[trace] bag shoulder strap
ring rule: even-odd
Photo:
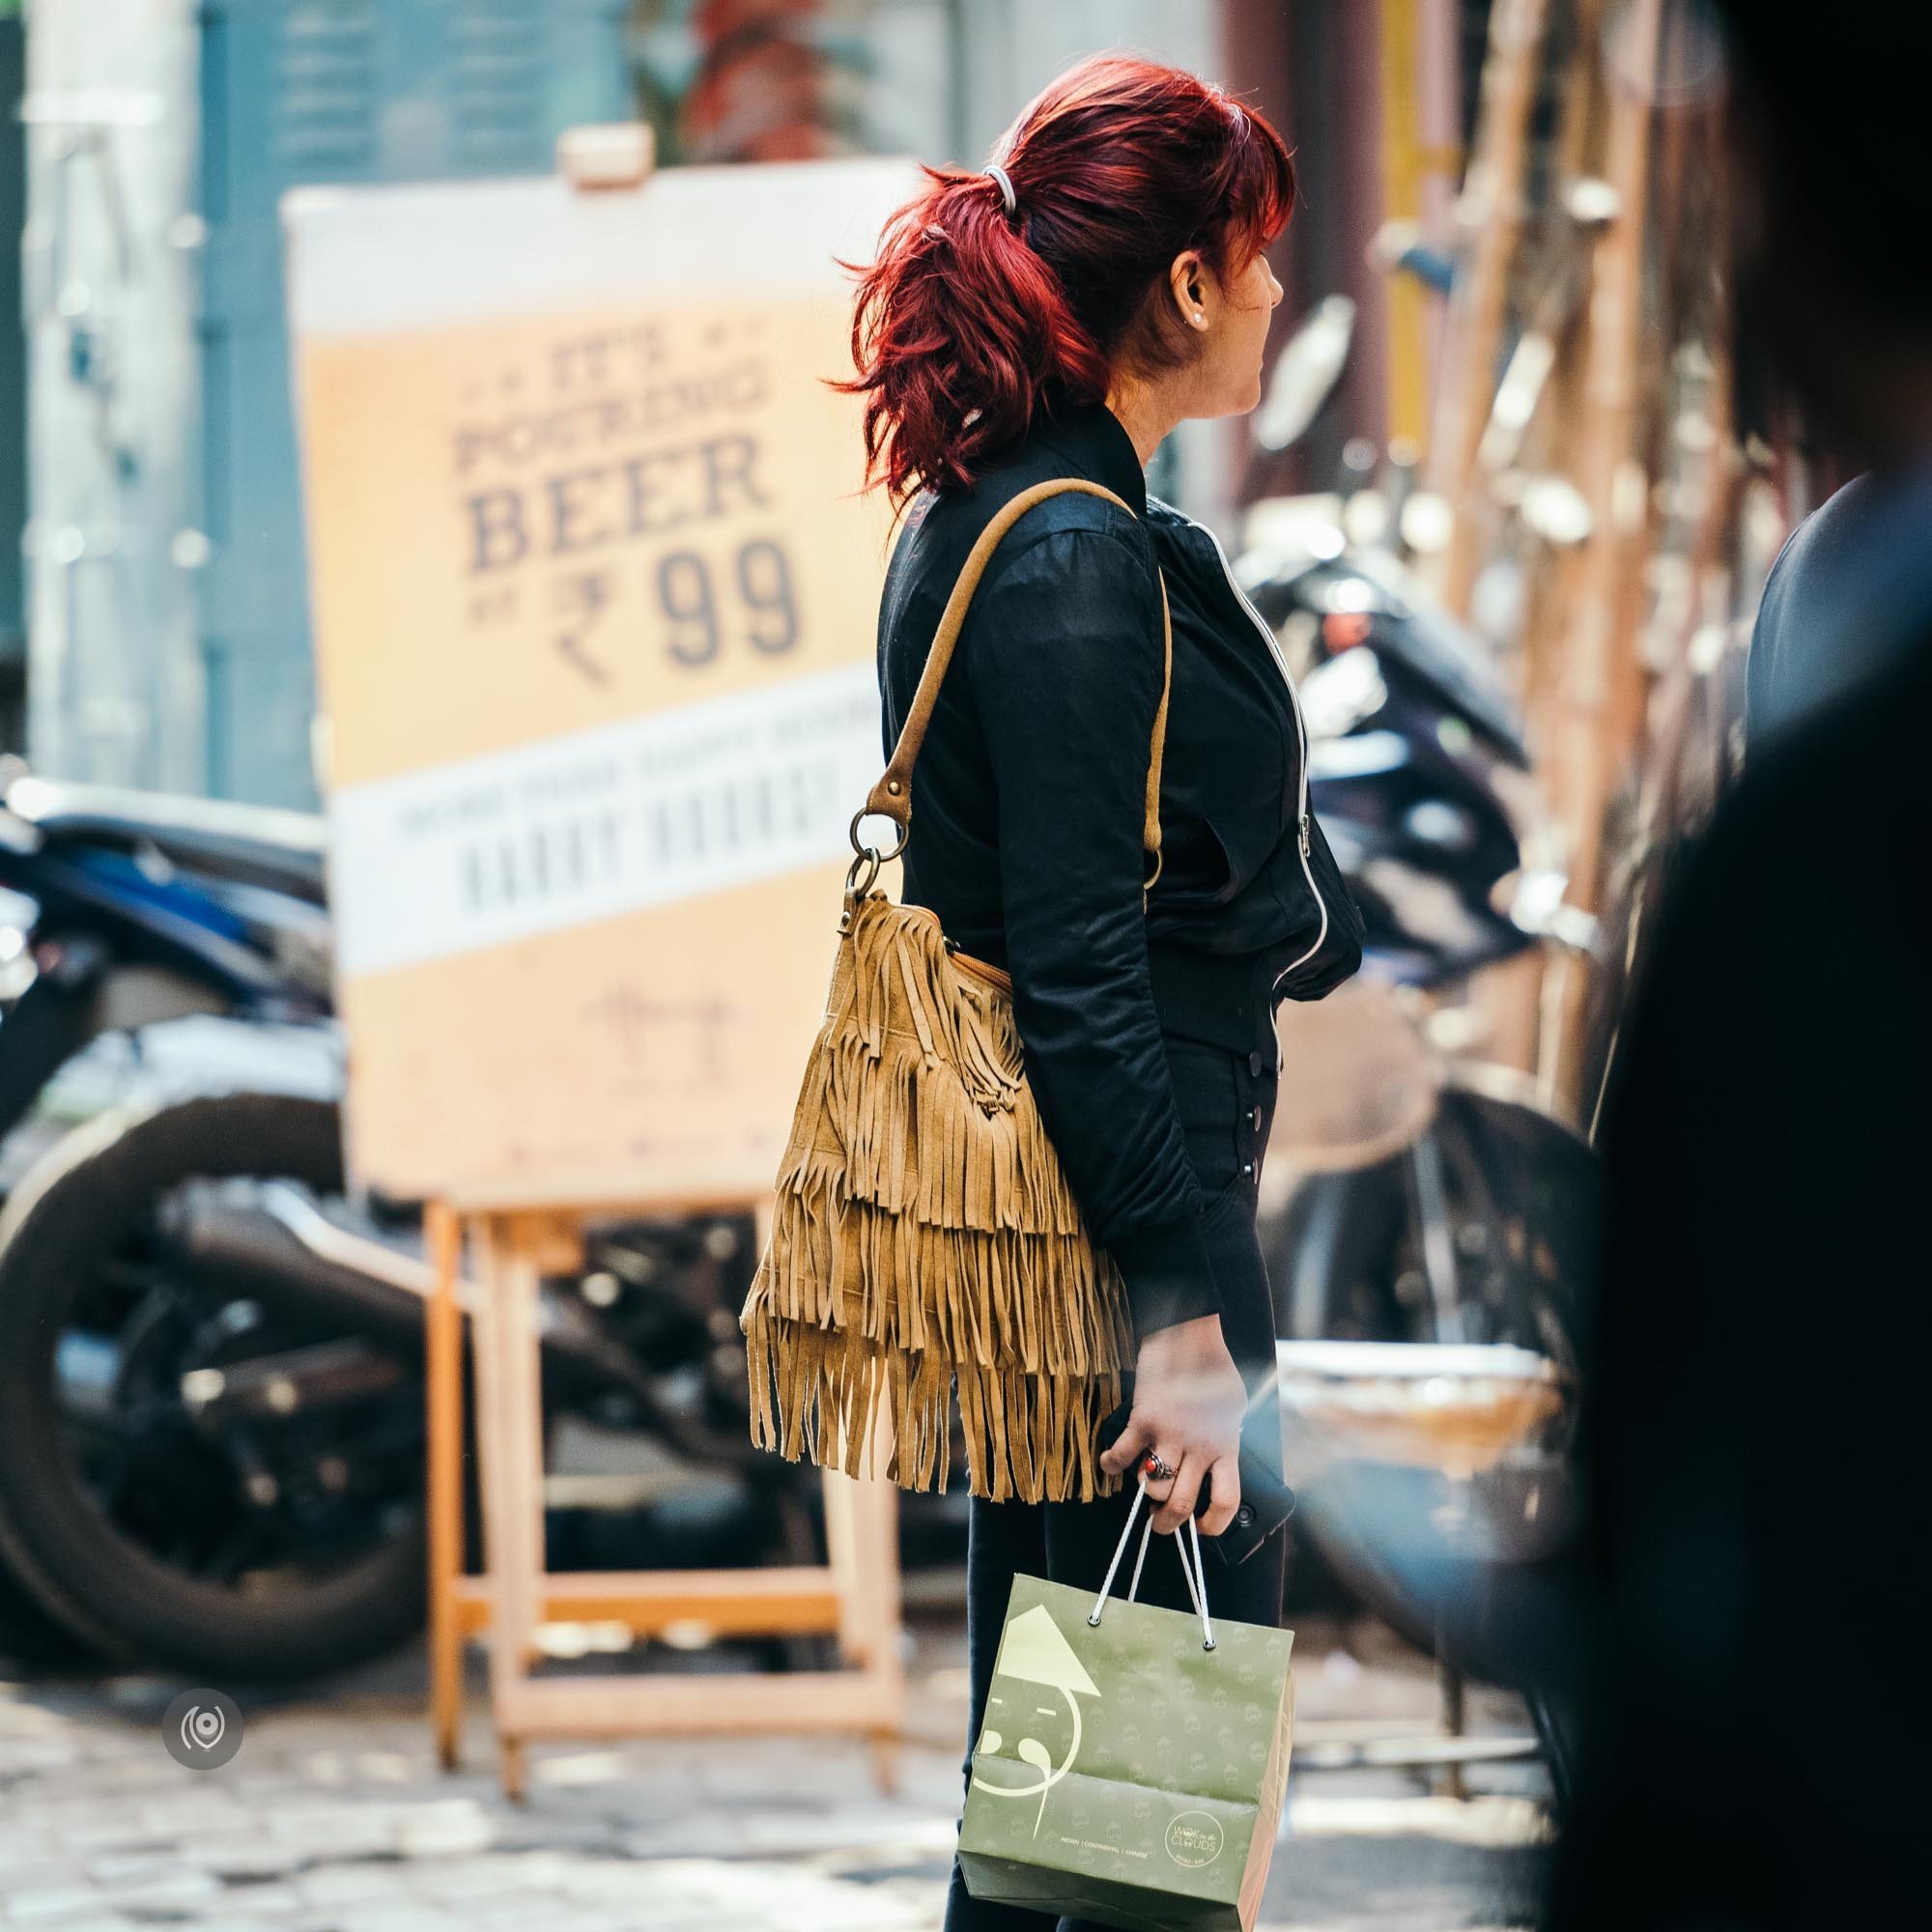
[[[860,816],[884,815],[900,829],[899,850],[903,851],[910,825],[912,771],[976,588],[998,544],[1019,518],[1039,502],[1060,494],[1080,493],[1107,499],[1133,516],[1132,510],[1118,495],[1089,480],[1068,477],[1045,481],[1021,492],[1001,508],[975,542],[945,607],[916,693],[888,766],[868,795]],[[1145,805],[1144,846],[1155,862],[1144,885],[1151,886],[1160,869],[1159,783],[1171,682],[1172,641],[1170,613],[1163,576],[1160,580],[1163,620],[1164,659],[1162,694],[1153,727]]]

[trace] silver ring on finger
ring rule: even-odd
[[[1178,1471],[1155,1451],[1151,1449],[1146,1452],[1143,1463],[1143,1472],[1149,1481],[1163,1481],[1172,1479]]]

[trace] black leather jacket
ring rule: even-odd
[[[1320,998],[1360,963],[1361,923],[1318,827],[1305,813],[1303,743],[1293,697],[1270,631],[1239,595],[1211,533],[1148,495],[1136,450],[1116,415],[1098,406],[1060,411],[964,491],[922,494],[908,508],[882,595],[877,652],[888,756],[903,724],[944,605],[974,540],[1006,500],[1040,479],[1076,474],[1109,487],[1135,514],[1081,493],[1038,504],[1004,538],[979,585],[915,768],[902,899],[931,908],[956,946],[1009,970],[1031,1087],[1093,1236],[1121,1264],[1139,1333],[1219,1308],[1203,1228],[1208,1204],[1186,1151],[1161,1035],[1170,1033],[1277,1061],[1273,1014],[1280,998]],[[1161,780],[1162,867],[1143,910],[1143,817],[1150,742],[1162,686],[1159,565],[1174,625],[1172,681]]]

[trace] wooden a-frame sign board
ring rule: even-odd
[[[462,1215],[439,1202],[429,1215],[436,1285],[427,1307],[432,1720],[440,1763],[454,1769],[460,1755],[462,1647],[468,1638],[489,1633],[492,1716],[504,1792],[518,1798],[526,1791],[526,1744],[547,1738],[622,1738],[660,1733],[848,1731],[869,1738],[879,1786],[893,1784],[903,1712],[895,1492],[890,1484],[824,1471],[828,1564],[705,1572],[547,1573],[544,1562],[539,1358],[532,1332],[539,1277],[582,1266],[579,1212]],[[696,1622],[720,1635],[831,1633],[848,1668],[781,1674],[582,1676],[548,1681],[532,1676],[540,1623],[616,1623],[642,1636]],[[462,1301],[471,1310],[488,1573],[475,1578],[464,1574]],[[459,1281],[466,1220],[481,1281]],[[891,1441],[882,1423],[871,1467],[882,1468]]]
[[[490,1586],[481,1593],[457,1577],[445,1537],[435,1563],[440,1638],[490,1622],[495,1713],[512,1782],[527,1737],[671,1728],[835,1724],[883,1736],[897,1722],[896,1580],[886,1486],[827,1505],[848,1533],[832,1570],[778,1585],[753,1572],[568,1580],[543,1573],[536,1322],[539,1270],[571,1264],[589,1216],[766,1202],[830,977],[850,815],[883,764],[872,641],[889,515],[861,486],[857,405],[823,382],[849,369],[850,285],[838,261],[863,261],[917,179],[906,161],[856,160],[668,171],[596,192],[558,177],[293,192],[283,203],[340,1005],[349,1040],[348,1153],[358,1180],[439,1202],[468,1224],[481,1279],[474,1311]],[[859,1671],[697,1686],[656,1677],[544,1682],[527,1671],[544,1616],[611,1606],[623,1583],[638,1630],[688,1616],[743,1631],[762,1591],[771,1629],[837,1629]],[[433,1309],[432,1430],[448,1453],[451,1358]],[[457,1464],[434,1456],[432,1520],[447,1526]]]

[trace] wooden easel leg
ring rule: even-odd
[[[485,1581],[492,1614],[488,1645],[493,1724],[497,1727],[500,1764],[503,1739],[500,1656],[502,1645],[498,1577],[506,1560],[509,1532],[505,1518],[504,1491],[511,1449],[499,1434],[497,1421],[503,1406],[500,1333],[503,1323],[496,1228],[486,1218],[469,1223],[469,1245],[477,1292],[470,1317],[475,1381],[476,1439],[482,1506]]]
[[[828,1565],[839,1602],[837,1636],[840,1660],[849,1664],[864,1665],[870,1658],[869,1633],[861,1600],[863,1574],[858,1548],[860,1534],[857,1524],[857,1484],[840,1471],[826,1466],[822,1478]]]
[[[463,1423],[461,1314],[455,1293],[462,1245],[457,1218],[447,1206],[433,1202],[426,1212],[426,1232],[435,1279],[425,1313],[427,1435],[426,1500],[429,1565],[429,1653],[433,1728],[439,1764],[444,1771],[455,1770],[460,1759],[462,1639],[455,1594],[464,1564],[462,1440]]]
[[[840,1581],[855,1648],[867,1675],[889,1687],[896,1710],[902,1697],[903,1672],[898,1548],[898,1495],[896,1484],[885,1478],[894,1447],[890,1413],[882,1404],[875,1415],[869,1452],[870,1476],[855,1483],[839,1479],[846,1492],[846,1571]],[[897,1787],[899,1720],[894,1727],[871,1733],[874,1782],[882,1795],[891,1795]]]
[[[538,1278],[535,1258],[518,1219],[491,1216],[478,1223],[479,1298],[472,1322],[477,1336],[479,1450],[481,1454],[492,1619],[490,1653],[491,1683],[505,1796],[520,1797],[524,1786],[522,1743],[505,1730],[534,1652],[538,1586],[543,1565],[541,1400],[538,1348],[535,1323]]]
[[[501,1333],[505,1405],[502,1420],[513,1448],[514,1552],[519,1560],[510,1581],[514,1610],[515,1652],[525,1672],[536,1657],[536,1631],[543,1614],[546,1549],[544,1512],[544,1464],[539,1313],[541,1286],[540,1227],[519,1216],[510,1222],[506,1271],[506,1320]]]

